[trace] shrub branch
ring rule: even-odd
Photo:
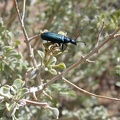
[[[116,35],[117,33],[120,29],[120,27],[117,28],[119,29],[117,29],[111,34],[110,34],[108,38],[101,43],[99,44],[87,54],[87,55],[83,57],[83,56],[75,63],[68,68],[60,74],[51,79],[49,82],[44,85],[44,89],[45,88],[56,81],[61,79],[64,78],[64,81],[68,82],[67,83],[80,91],[90,95],[93,96],[97,97],[111,100],[120,101],[120,99],[116,98],[114,98],[103,96],[97,95],[86,91],[80,88],[74,84],[70,82],[66,81],[67,80],[63,77],[66,75],[67,75],[67,73],[71,70],[75,68],[84,62],[88,60],[88,58],[90,58],[93,54],[98,53],[98,50],[108,42],[111,40],[112,40],[117,37]],[[103,27],[101,30],[102,32]],[[99,35],[101,33],[100,31]]]
[[[38,69],[36,68],[38,68],[37,63],[35,59],[33,50],[29,42],[29,38],[24,25],[24,20],[25,12],[25,8],[26,0],[23,1],[23,11],[22,18],[19,11],[18,6],[17,0],[14,0],[14,3],[18,16],[21,26],[23,33],[25,37],[25,42],[27,45],[30,55],[30,57],[32,61],[34,68]],[[42,83],[40,75],[36,78],[39,78],[37,79],[39,84],[41,85]]]

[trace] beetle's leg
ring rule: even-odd
[[[62,46],[60,45],[62,44],[58,43],[59,46]]]
[[[66,50],[67,46],[68,45],[64,43],[63,45],[62,43],[62,48],[60,49],[64,52]]]
[[[62,43],[58,43],[60,49],[62,50],[63,43],[62,45]]]

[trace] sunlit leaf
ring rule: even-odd
[[[20,79],[16,79],[13,84],[14,85],[18,88],[18,89],[23,87],[25,83],[25,82]]]
[[[45,53],[39,50],[37,51],[41,58],[43,59],[45,55],[43,54]]]
[[[61,63],[53,66],[53,68],[65,69],[66,67],[65,63],[61,62]]]
[[[59,115],[59,110],[56,108],[52,107],[48,106],[50,107],[46,107],[50,109],[53,114],[54,118],[57,119],[58,119]]]
[[[0,95],[1,95],[8,98],[9,100],[12,96],[10,92],[10,88],[7,84],[6,86],[2,86],[0,89]]]
[[[52,74],[57,75],[57,71],[56,70],[51,68],[52,69],[47,70]]]

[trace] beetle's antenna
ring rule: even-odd
[[[84,43],[85,47],[86,45],[87,44],[83,41],[78,41],[76,42],[80,42]]]
[[[85,47],[86,45],[87,44],[83,41],[77,41],[75,42],[80,42],[84,43]],[[75,39],[76,41],[77,39],[80,35],[82,33],[79,33]]]

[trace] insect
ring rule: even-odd
[[[53,43],[58,43],[59,46],[61,46],[61,50],[64,51],[66,49],[67,45],[67,43],[71,43],[72,44],[77,45],[76,39],[79,37],[77,35],[77,38],[75,39],[71,39],[61,34],[58,34],[50,32],[45,32],[41,34],[41,39],[52,42]],[[65,46],[65,47],[64,48],[64,46]]]

